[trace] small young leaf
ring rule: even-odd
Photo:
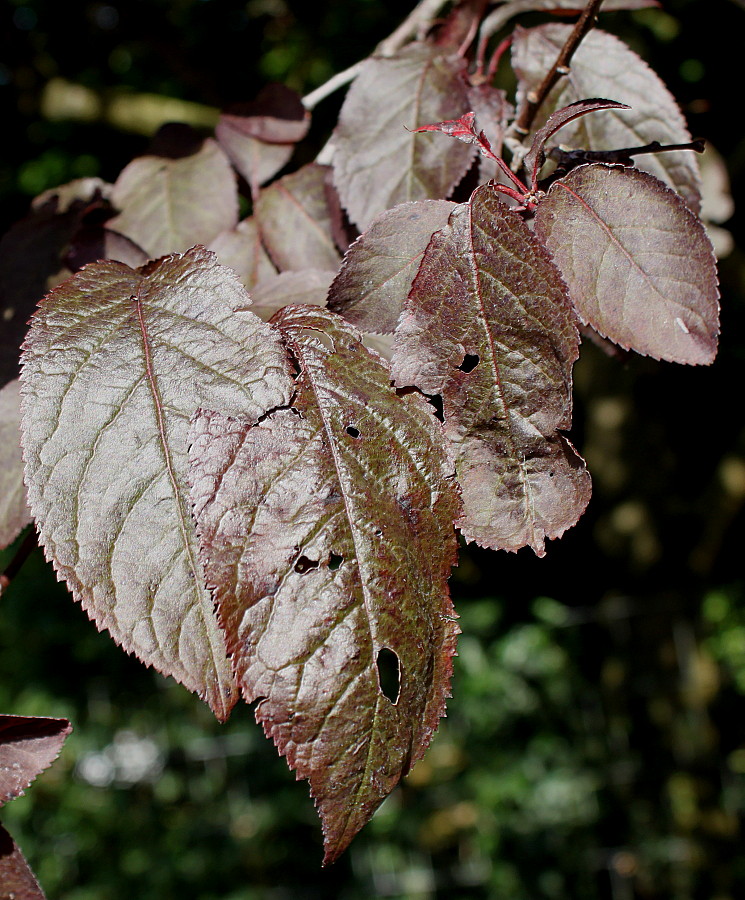
[[[433,124],[424,125],[417,128],[411,129],[412,133],[429,132],[440,132],[468,144],[473,144],[482,155],[490,159],[494,158],[494,153],[488,140],[483,131],[477,131],[475,124],[475,113],[471,111],[454,120],[448,120]]]
[[[536,212],[536,233],[548,247],[567,284],[581,319],[622,347],[661,359],[692,364],[710,364],[716,353],[719,308],[716,269],[713,251],[703,226],[680,197],[652,175],[627,168],[594,165],[577,168],[553,185]]]
[[[183,251],[196,244],[209,244],[220,232],[234,227],[238,219],[238,198],[235,176],[224,153],[213,139],[206,139],[198,151],[190,155],[174,158],[163,156],[141,156],[124,168],[114,186],[111,200],[121,213],[108,223],[109,227],[127,236],[154,258],[170,253]]]
[[[330,171],[327,167],[316,164],[310,164],[272,184],[261,193],[255,207],[255,219],[259,226],[262,239],[274,263],[280,270],[298,270],[306,268],[337,269],[341,258],[334,239],[331,210],[329,203],[327,177]]]
[[[5,385],[0,391],[0,446],[2,450],[2,461],[0,465],[0,549],[4,548],[14,541],[23,528],[32,521],[26,501],[26,494],[23,482],[23,462],[20,444],[20,384],[17,378]]]
[[[399,205],[381,214],[348,250],[341,268],[329,290],[328,308],[342,315],[362,330],[377,333],[392,332],[432,234],[446,225],[455,204],[448,201],[416,201]]]
[[[358,333],[336,315],[312,307],[287,307],[275,316],[300,370],[293,407],[276,411],[256,425],[203,410],[194,423],[191,478],[204,562],[243,695],[248,702],[259,700],[255,715],[299,776],[308,779],[323,821],[327,863],[338,856],[401,777],[424,752],[446,707],[457,631],[446,583],[457,551],[452,520],[459,510],[451,463],[430,405],[414,392],[401,397],[391,388],[389,367],[362,346]],[[397,699],[393,702],[381,684],[384,648],[398,659]]]
[[[239,277],[242,283],[249,291],[261,280],[274,276],[277,272],[261,242],[259,230],[255,218],[251,217],[242,221],[234,228],[221,233],[210,243],[209,248],[216,253],[221,263],[232,268]]]
[[[251,294],[253,303],[251,310],[263,320],[268,322],[283,306],[303,304],[321,307],[326,305],[329,288],[337,272],[312,269],[306,269],[295,272],[285,271],[264,280],[255,286]]]
[[[490,147],[496,156],[501,156],[504,136],[508,122],[514,114],[514,109],[508,101],[506,91],[494,87],[489,83],[469,86],[467,90],[468,107],[474,111],[476,120],[488,139]],[[479,158],[479,174],[480,184],[499,177],[499,170],[495,161],[481,154]]]
[[[215,132],[217,138],[234,166],[250,186],[255,199],[258,195],[258,189],[274,175],[289,161],[294,149],[294,145],[306,135],[310,124],[310,116],[304,108],[300,98],[295,92],[281,84],[274,84],[266,87],[255,100],[221,116]]]
[[[21,795],[24,791],[58,756],[65,740],[72,730],[70,722],[66,719],[4,715],[0,715],[0,806]]]
[[[602,116],[585,116],[562,131],[561,142],[573,149],[612,150],[643,145],[655,140],[663,144],[687,143],[691,138],[677,103],[657,74],[635,53],[616,37],[596,29],[587,34],[573,57],[569,74],[561,79],[550,95],[536,122],[536,129],[550,112],[588,97],[609,97],[629,106],[629,110],[609,111]],[[527,30],[517,27],[513,44],[513,64],[518,77],[518,113],[525,100],[526,94],[537,87],[548,69],[554,62],[570,31],[572,26],[550,24]],[[638,166],[668,183],[684,196],[695,213],[700,209],[700,180],[696,155],[690,151],[639,156]]]
[[[572,121],[591,112],[608,109],[630,109],[624,104],[598,98],[594,98],[576,102],[556,111],[549,116],[546,123],[534,136],[531,147],[524,160],[524,165],[528,173],[531,186],[535,185],[538,174],[545,160],[545,144],[555,133]]]
[[[556,538],[577,521],[589,498],[590,482],[583,462],[559,431],[571,426],[571,367],[578,354],[579,338],[563,282],[552,261],[520,217],[500,202],[493,188],[485,186],[475,191],[470,201],[455,208],[448,225],[432,237],[409,295],[396,332],[392,367],[397,386],[414,385],[427,394],[442,397],[446,434],[451,442],[465,510],[459,525],[466,538],[496,549],[516,550],[528,544],[542,556],[545,538]]]
[[[201,247],[183,254],[170,256],[137,270],[109,261],[88,266],[49,294],[35,316],[23,351],[23,440],[29,500],[47,556],[100,629],[107,629],[125,649],[205,697],[219,718],[226,718],[235,700],[232,677],[209,594],[204,587],[186,477],[189,419],[199,406],[210,405],[252,420],[288,400],[293,385],[278,334],[250,312],[241,312],[251,301],[233,273]]]
[[[455,55],[446,55],[438,47],[413,43],[393,57],[368,59],[345,98],[334,137],[334,180],[343,203],[354,223],[363,231],[382,212],[400,203],[414,200],[446,198],[468,170],[474,154],[473,147],[459,142],[441,142],[421,139],[406,129],[459,117],[468,108],[463,60]]]
[[[45,896],[34,875],[18,846],[5,828],[0,825],[0,887],[2,900],[45,900]]]

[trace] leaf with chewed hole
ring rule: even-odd
[[[289,306],[274,316],[300,369],[292,408],[277,410],[257,424],[203,410],[195,420],[191,453],[192,490],[205,567],[243,696],[250,702],[259,699],[255,715],[299,776],[308,779],[322,819],[328,863],[338,856],[402,776],[424,752],[446,708],[457,629],[446,583],[457,551],[453,522],[458,513],[458,498],[441,428],[424,398],[414,391],[401,396],[390,385],[390,372],[383,360],[363,347],[358,331],[327,310]]]
[[[109,227],[129,238],[152,258],[171,253],[184,251],[196,244],[209,244],[220,232],[234,227],[238,220],[238,194],[235,176],[226,155],[214,140],[208,138],[194,154],[176,157],[146,155],[133,160],[120,174],[114,186],[111,201],[121,213],[107,223]]]
[[[446,225],[455,204],[448,201],[428,201],[424,200],[401,204],[381,214],[347,251],[343,264],[329,291],[328,307],[342,315],[362,330],[381,334],[393,331],[425,250],[434,232]]]
[[[446,436],[450,439],[463,496],[464,514],[458,524],[466,539],[496,549],[516,550],[527,545],[543,556],[545,539],[558,537],[578,519],[589,499],[590,481],[583,462],[560,432],[571,425],[571,368],[578,354],[579,339],[571,307],[559,272],[520,216],[501,203],[494,189],[486,185],[476,190],[470,201],[456,207],[447,226],[433,236],[409,294],[395,335],[392,367],[397,386],[415,385],[424,393],[442,397]]]
[[[0,549],[4,548],[14,541],[23,528],[31,522],[31,515],[26,502],[26,494],[23,482],[23,462],[20,443],[20,380],[15,379],[4,386],[0,392]]]
[[[253,420],[288,400],[293,386],[278,332],[244,309],[251,301],[231,270],[217,264],[214,254],[198,247],[134,270],[123,264],[107,261],[88,266],[49,294],[34,317],[24,347],[22,380],[22,432],[29,500],[46,554],[101,631],[105,628],[127,650],[204,697],[219,718],[226,718],[235,700],[235,688],[211,598],[204,585],[186,475],[189,422],[196,409],[207,404]]]
[[[456,119],[469,109],[463,59],[434,45],[414,43],[390,57],[368,59],[352,85],[343,104],[334,138],[334,177],[341,199],[353,222],[363,231],[384,210],[407,201],[446,198],[466,173],[474,156],[475,147],[456,141],[428,140],[407,130],[431,123]]]
[[[613,35],[594,29],[586,35],[573,57],[569,73],[560,79],[539,112],[534,127],[537,131],[551,112],[589,97],[608,97],[631,108],[608,111],[602,115],[581,117],[561,131],[561,143],[572,149],[611,150],[640,146],[656,140],[663,144],[690,143],[691,137],[682,114],[674,98],[657,74],[625,44]],[[516,28],[513,45],[513,65],[518,78],[518,115],[530,92],[538,87],[546,72],[555,61],[571,30],[571,26],[552,24],[530,29]],[[682,194],[696,213],[700,207],[700,175],[695,152],[686,151],[643,155],[638,158],[638,167],[665,181]]]
[[[713,249],[704,228],[679,195],[651,175],[633,169],[600,165],[579,167],[554,184],[536,212],[536,232],[549,249],[564,278],[581,319],[604,336],[623,347],[655,358],[690,364],[709,364],[716,354],[719,319],[717,276]]]

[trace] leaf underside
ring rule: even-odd
[[[100,629],[106,629],[127,650],[204,697],[219,718],[226,718],[235,700],[234,686],[211,598],[203,583],[187,482],[188,421],[197,408],[206,404],[253,420],[289,398],[292,386],[285,354],[276,332],[244,308],[251,302],[235,275],[201,247],[133,270],[120,263],[104,262],[88,266],[48,295],[33,320],[23,353],[23,440],[29,501],[46,554]]]
[[[650,174],[628,168],[592,165],[578,168],[554,184],[536,212],[536,232],[546,244],[569,287],[575,307],[583,321],[619,345],[656,358],[688,364],[709,364],[715,357],[720,320],[715,257],[704,227],[678,195]]]
[[[589,500],[590,482],[583,461],[559,431],[571,426],[571,368],[578,354],[578,335],[563,281],[548,255],[519,216],[507,208],[489,186],[481,187],[452,213],[449,225],[433,236],[407,300],[396,332],[392,368],[397,386],[414,385],[427,394],[442,396],[446,434],[451,442],[465,509],[459,525],[466,539],[496,549],[516,550],[527,545],[543,556],[545,538],[556,538],[575,523]]]
[[[663,144],[688,143],[691,137],[682,114],[674,98],[657,74],[623,42],[608,33],[595,29],[586,35],[572,60],[570,73],[561,79],[549,95],[536,120],[533,130],[538,130],[551,112],[589,97],[609,97],[632,108],[583,117],[561,130],[560,143],[572,149],[609,150],[645,145],[655,140]],[[518,113],[524,103],[528,92],[536,89],[548,69],[555,61],[571,30],[571,25],[549,24],[528,30],[517,27],[513,44],[513,63],[518,79]],[[698,162],[694,152],[671,152],[662,154],[649,154],[638,157],[638,167],[663,180],[683,195],[695,213],[700,210],[700,180]]]
[[[0,715],[0,806],[21,795],[24,791],[58,756],[65,740],[73,728],[67,719],[5,715]]]
[[[122,170],[113,188],[112,203],[121,212],[107,224],[144,249],[151,258],[186,250],[197,243],[208,244],[221,232],[233,228],[238,222],[238,196],[235,176],[224,152],[214,140],[208,138],[196,153],[185,157],[145,156],[136,159]]]
[[[403,202],[447,197],[465,174],[474,156],[475,148],[457,141],[443,142],[434,137],[418,136],[407,131],[429,123],[458,118],[468,109],[462,59],[455,55],[446,55],[436,46],[412,44],[392,57],[367,59],[346,96],[334,136],[334,179],[343,204],[353,222],[363,231],[383,211]]]
[[[23,462],[20,444],[20,381],[16,379],[0,389],[0,444],[3,456],[0,468],[0,549],[4,548],[14,541],[23,528],[31,522],[31,515],[26,502],[26,496],[23,481]]]
[[[328,308],[342,315],[362,330],[377,333],[388,333],[394,331],[402,307],[432,234],[446,224],[455,204],[448,201],[428,201],[424,200],[401,204],[381,214],[348,250],[342,266],[329,291]]]
[[[299,776],[308,779],[322,819],[328,863],[337,857],[401,777],[424,752],[446,706],[457,630],[446,582],[457,552],[453,523],[459,507],[451,463],[431,408],[416,392],[399,397],[390,384],[390,371],[380,358],[363,347],[358,333],[333,313],[308,307],[287,307],[275,316],[300,370],[292,406],[273,413],[256,425],[204,410],[194,423],[191,480],[203,558],[242,693],[248,702],[259,700],[255,715]],[[381,651],[394,653],[399,672],[398,697],[386,695],[379,683],[378,659]]]
[[[0,825],[0,884],[2,892],[0,896],[14,900],[45,900],[45,896],[21,851],[5,828]]]

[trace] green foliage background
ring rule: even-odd
[[[76,727],[59,760],[26,794],[3,809],[3,820],[24,849],[50,898],[70,900],[264,900],[346,898],[525,900],[725,900],[745,895],[742,819],[745,805],[745,584],[742,567],[745,436],[741,407],[745,281],[742,214],[728,222],[736,246],[722,262],[723,336],[719,359],[711,369],[686,369],[639,358],[611,361],[588,343],[576,371],[575,440],[594,476],[595,496],[583,521],[539,561],[527,550],[512,556],[467,549],[451,581],[463,628],[450,711],[428,755],[388,800],[338,864],[322,871],[320,831],[305,785],[297,784],[244,707],[223,727],[184,690],[137,664],[94,629],[37,553],[2,598],[0,622],[0,709],[7,713],[68,716]],[[365,55],[395,27],[404,12],[391,0],[304,3],[287,0],[132,0],[107,3],[6,0],[0,11],[0,89],[6,126],[0,159],[3,228],[23,214],[32,195],[71,178],[95,174],[112,181],[169,111],[165,97],[189,101],[182,115],[206,122],[220,104],[249,99],[266,80],[283,80],[305,93]],[[669,0],[662,9],[607,15],[604,26],[626,38],[666,80],[684,108],[694,134],[711,140],[727,161],[736,198],[742,194],[745,136],[728,91],[739,82],[745,10],[728,0]],[[336,96],[318,108],[307,155],[319,148],[339,108]]]

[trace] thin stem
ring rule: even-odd
[[[538,111],[548,95],[560,78],[569,74],[572,57],[580,45],[582,40],[594,25],[603,0],[589,0],[585,9],[572,30],[553,65],[537,89],[528,93],[526,99],[527,101],[521,112],[520,117],[513,127],[514,132],[520,136],[528,135]]]
[[[17,550],[13,558],[5,569],[0,575],[0,596],[5,593],[14,578],[29,556],[38,546],[36,530],[32,527],[28,532]]]
[[[340,88],[352,81],[359,73],[362,67],[364,61],[359,61],[354,65],[335,75],[326,82],[304,97],[302,99],[303,106],[308,110],[312,110],[317,104]]]
[[[705,149],[705,141],[700,139],[685,143],[664,145],[657,141],[653,141],[645,145],[641,146],[602,151],[582,150],[574,150],[566,151],[554,146],[549,155],[557,162],[556,168],[549,177],[551,182],[564,175],[578,166],[589,163],[619,164],[629,166],[633,165],[633,157],[637,155],[687,150],[699,153],[703,153]]]
[[[506,50],[511,46],[513,39],[513,35],[510,35],[502,40],[495,50],[490,60],[486,75],[487,82],[491,82],[495,76],[501,58]]]

